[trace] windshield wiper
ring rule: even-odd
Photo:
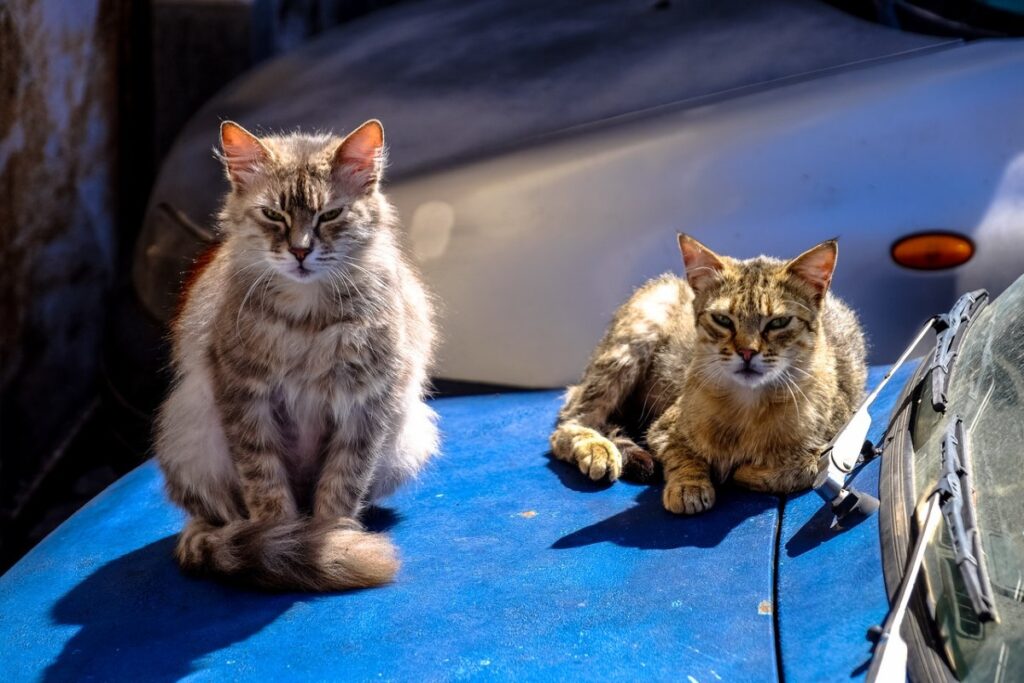
[[[932,404],[935,412],[944,412],[948,401],[947,395],[951,369],[958,355],[966,332],[989,300],[987,290],[979,289],[961,296],[947,314],[939,316],[935,323],[937,334],[936,348],[930,366],[932,386]]]
[[[846,478],[867,451],[874,451],[874,446],[866,439],[872,423],[869,408],[884,387],[928,333],[933,329],[942,316],[932,316],[922,328],[875,388],[864,400],[847,423],[833,438],[820,457],[818,475],[813,485],[814,490],[829,504],[834,516],[832,528],[849,528],[873,514],[880,504],[877,498],[846,485]]]
[[[866,683],[899,683],[907,680],[907,659],[908,649],[900,631],[918,575],[923,564],[924,552],[941,519],[940,496],[932,494],[928,499],[928,504],[917,540],[911,552],[910,560],[898,590],[892,607],[882,627],[872,627],[867,634],[875,643],[871,664],[866,676]]]
[[[820,457],[818,476],[813,486],[820,496],[829,504],[834,515],[832,526],[842,528],[853,526],[874,513],[879,505],[877,498],[846,485],[846,476],[863,460],[874,456],[875,446],[866,438],[871,426],[870,406],[897,370],[901,367],[928,332],[934,329],[937,333],[937,342],[930,366],[933,385],[933,405],[938,412],[944,412],[950,374],[966,332],[988,300],[987,290],[981,289],[961,295],[947,313],[930,318],[882,379],[862,403],[847,423],[833,438]]]
[[[952,415],[942,442],[942,477],[938,487],[942,500],[942,510],[952,543],[956,562],[973,609],[979,620],[983,622],[996,620],[993,592],[986,566],[979,533],[973,495],[973,487],[969,453],[964,432],[963,421],[959,416]]]
[[[921,528],[891,610],[882,627],[872,627],[868,636],[876,643],[871,665],[866,680],[870,683],[906,680],[907,646],[901,635],[900,630],[915,585],[923,564],[924,553],[941,517],[945,520],[954,549],[955,561],[978,621],[997,621],[993,596],[978,532],[972,492],[970,461],[962,418],[952,415],[941,446],[941,473],[934,489],[928,496],[928,505]]]

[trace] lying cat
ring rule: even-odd
[[[594,352],[580,384],[570,387],[551,440],[552,453],[594,480],[615,480],[625,471],[643,479],[652,476],[656,460],[664,467],[663,504],[670,512],[692,514],[709,509],[715,502],[715,483],[730,478],[746,488],[780,494],[809,488],[815,478],[819,453],[861,402],[866,375],[864,338],[854,312],[828,291],[837,256],[837,242],[827,240],[788,262],[763,256],[743,261],[716,254],[690,236],[678,235],[687,278],[664,275],[643,285],[620,309]],[[641,429],[646,428],[646,450],[627,434],[624,423],[627,415],[639,416]]]
[[[438,448],[434,414],[422,399],[432,347],[431,306],[416,273],[399,248],[396,216],[378,187],[383,163],[383,129],[371,120],[346,137],[296,134],[258,138],[231,121],[221,126],[222,157],[231,186],[218,219],[222,240],[197,271],[172,328],[174,384],[158,415],[156,449],[170,496],[190,515],[175,550],[181,566],[275,588],[326,590],[381,584],[398,570],[394,550],[384,535],[365,533],[357,520],[363,506],[411,477]]]

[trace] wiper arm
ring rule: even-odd
[[[941,445],[942,461],[942,474],[938,487],[940,503],[953,546],[955,559],[973,609],[979,620],[983,622],[996,620],[993,591],[986,567],[975,510],[969,452],[967,447],[962,418],[952,415]]]
[[[967,449],[962,418],[954,415],[950,419],[941,447],[942,471],[935,488],[927,497],[928,504],[920,530],[891,609],[883,625],[869,630],[869,637],[876,643],[866,682],[873,683],[906,680],[907,646],[900,632],[914,587],[923,565],[924,553],[941,517],[945,519],[953,543],[957,564],[978,620],[983,621],[997,621],[992,591],[982,553],[973,502],[969,453]]]
[[[947,396],[950,374],[957,357],[966,332],[989,300],[987,290],[979,289],[961,296],[947,314],[939,316],[935,324],[937,332],[937,341],[935,351],[930,365],[932,386],[932,404],[935,412],[944,412],[948,401]]]
[[[844,427],[837,433],[826,447],[819,460],[819,472],[813,487],[830,506],[834,514],[832,527],[852,527],[875,512],[880,504],[876,498],[846,485],[846,477],[854,468],[867,448],[874,448],[866,438],[872,424],[869,408],[884,387],[928,333],[933,330],[942,316],[934,316],[929,319],[875,388],[864,400]]]
[[[925,550],[941,519],[939,497],[933,493],[928,497],[928,504],[917,540],[911,552],[910,560],[895,597],[893,605],[883,625],[869,629],[868,636],[875,644],[871,664],[866,676],[866,683],[901,683],[907,680],[907,663],[908,647],[901,634],[901,625],[906,614],[916,581],[923,564]]]
[[[833,527],[846,527],[853,526],[872,514],[880,505],[876,498],[846,485],[846,477],[865,456],[872,458],[875,446],[866,439],[871,426],[870,406],[893,375],[903,364],[930,330],[937,330],[936,348],[931,361],[933,406],[939,412],[945,412],[950,373],[966,332],[988,300],[987,290],[980,289],[962,295],[947,313],[930,318],[879,383],[865,399],[848,422],[834,437],[820,457],[818,476],[813,487],[830,506],[834,514]]]

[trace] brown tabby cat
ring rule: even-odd
[[[652,476],[655,460],[662,464],[666,480],[662,504],[673,513],[695,514],[714,505],[715,483],[730,478],[750,489],[784,494],[810,487],[816,475],[818,455],[860,402],[866,377],[864,338],[854,313],[828,291],[837,256],[836,241],[824,242],[788,262],[763,256],[743,261],[718,255],[689,236],[678,236],[686,271],[685,280],[667,274],[645,284],[618,310],[611,325],[594,352],[580,384],[570,387],[551,440],[553,455],[577,466],[589,478],[615,480],[625,471],[641,479]],[[650,454],[627,435],[622,425],[630,413],[647,425],[646,441]]]
[[[182,567],[233,577],[272,588],[324,590],[376,585],[390,580],[399,566],[387,537],[363,531],[357,519],[365,503],[386,494],[415,473],[438,448],[434,414],[423,399],[432,345],[431,307],[418,277],[399,249],[395,214],[379,188],[383,162],[383,130],[378,121],[369,121],[343,139],[325,135],[254,136],[231,121],[221,125],[222,157],[231,186],[219,217],[221,243],[203,262],[186,292],[172,331],[175,382],[158,415],[156,449],[170,496],[190,515],[175,552]]]

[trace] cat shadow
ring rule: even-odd
[[[743,491],[727,486],[719,488],[715,508],[705,513],[693,516],[676,515],[664,510],[661,499],[661,487],[644,487],[635,500],[636,504],[606,519],[563,536],[552,545],[551,549],[570,549],[605,542],[613,543],[625,547],[649,550],[667,550],[685,547],[710,548],[718,546],[731,531],[746,520],[778,506],[778,501],[775,497]]]
[[[401,522],[404,517],[394,509],[385,507],[375,506],[369,506],[362,514],[361,520],[366,530],[377,533],[385,533]]]
[[[211,579],[190,577],[182,573],[172,557],[177,535],[170,535],[111,561],[96,570],[59,600],[50,614],[56,624],[80,627],[42,676],[46,682],[81,680],[176,681],[203,667],[199,663],[205,656],[248,638],[264,629],[295,605],[323,598],[311,593],[279,593],[245,589]],[[361,519],[368,530],[384,533],[401,521],[401,516],[390,508],[369,507]]]
[[[593,493],[608,490],[613,484],[606,479],[601,481],[594,481],[584,474],[575,466],[555,458],[553,454],[548,452],[545,457],[547,458],[546,467],[557,476],[562,485],[571,490],[582,493]]]
[[[296,603],[311,598],[302,594],[270,594],[231,587],[215,581],[189,578],[180,572],[172,556],[176,538],[173,534],[120,557],[100,567],[59,600],[50,613],[55,623],[81,627],[45,672],[43,681],[94,680],[175,681],[197,670],[196,662],[208,654],[248,638],[270,624]]]

